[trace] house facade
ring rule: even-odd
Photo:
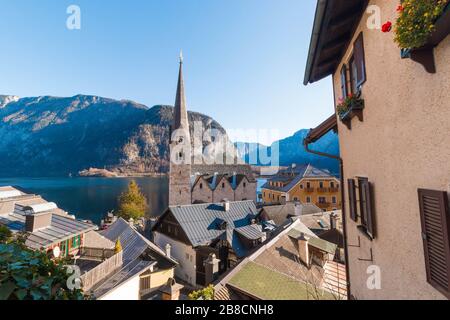
[[[275,176],[271,178],[262,188],[262,199],[264,204],[280,204],[288,202],[300,202],[304,204],[313,204],[325,211],[338,210],[341,208],[340,191],[340,181],[327,172],[316,168],[310,165],[304,165],[282,170]]]
[[[393,39],[394,33],[384,33],[370,26],[375,13],[379,10],[383,21],[396,21],[401,1],[333,1],[319,0],[317,8],[305,78],[305,85],[332,75],[336,115],[311,132],[305,141],[306,145],[318,140],[328,130],[338,130],[343,168],[344,200],[344,219],[350,295],[355,299],[450,299],[450,260],[448,194],[450,190],[450,149],[449,144],[450,120],[450,67],[449,6],[436,23],[436,28],[423,48],[411,52],[410,58],[402,59],[400,49]],[[337,107],[350,92],[361,101],[346,112],[338,114]]]
[[[256,222],[257,210],[253,201],[247,201],[200,204],[170,207],[158,221],[153,228],[154,241],[161,249],[169,251],[171,256],[180,264],[175,271],[176,276],[194,287],[206,286],[216,280],[219,275],[236,266],[241,259],[245,257],[250,250],[261,243],[266,239],[266,233],[262,225]]]

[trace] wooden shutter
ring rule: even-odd
[[[361,214],[362,224],[366,229],[367,234],[373,239],[375,238],[375,232],[373,204],[373,189],[368,179],[364,178],[359,179],[360,203],[360,210]]]
[[[427,278],[428,282],[450,299],[450,248],[449,237],[450,229],[449,218],[448,197],[446,192],[420,189],[418,190],[419,198],[420,211],[422,226],[422,235],[424,243],[425,260],[426,264]]]
[[[344,98],[344,100],[347,96],[347,68],[345,64],[344,64],[341,70],[341,88],[342,98]]]
[[[357,222],[357,216],[356,197],[356,193],[355,182],[353,179],[349,179],[348,182],[349,203],[350,217],[353,221]]]
[[[356,67],[356,87],[359,88],[366,80],[365,58],[364,50],[363,33],[361,32],[356,40],[354,44],[354,48],[353,55],[355,61]]]

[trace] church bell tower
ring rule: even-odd
[[[174,111],[173,123],[170,132],[170,161],[169,184],[169,206],[186,205],[191,204],[191,142],[188,117],[184,87],[183,70],[183,57],[180,52],[179,72],[178,83]]]

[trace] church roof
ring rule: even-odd
[[[204,165],[192,165],[191,173],[198,175],[211,176],[216,175],[227,175],[231,178],[234,174],[238,175],[242,175],[246,176],[249,182],[256,182],[254,175],[250,166],[245,164],[240,164],[226,165],[218,164],[208,165],[202,164]]]

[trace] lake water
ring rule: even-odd
[[[146,177],[144,178],[0,178],[0,186],[16,186],[28,193],[38,194],[48,201],[56,203],[59,207],[80,219],[90,220],[98,224],[103,217],[110,211],[116,209],[117,205],[117,200],[121,193],[126,190],[128,185],[131,180],[135,180],[148,200],[149,208],[147,215],[156,217],[161,215],[168,205],[168,181],[166,177],[156,178]]]
[[[117,200],[121,193],[125,191],[130,181],[135,180],[148,200],[149,206],[147,216],[152,217],[157,217],[161,215],[168,206],[168,180],[166,177],[156,178],[147,177],[143,178],[0,178],[0,186],[16,186],[25,192],[40,195],[48,201],[56,203],[59,207],[80,219],[93,221],[95,223],[99,224],[101,219],[110,211],[116,209],[117,205]],[[261,187],[268,180],[262,179],[258,179],[258,193],[261,193]]]

